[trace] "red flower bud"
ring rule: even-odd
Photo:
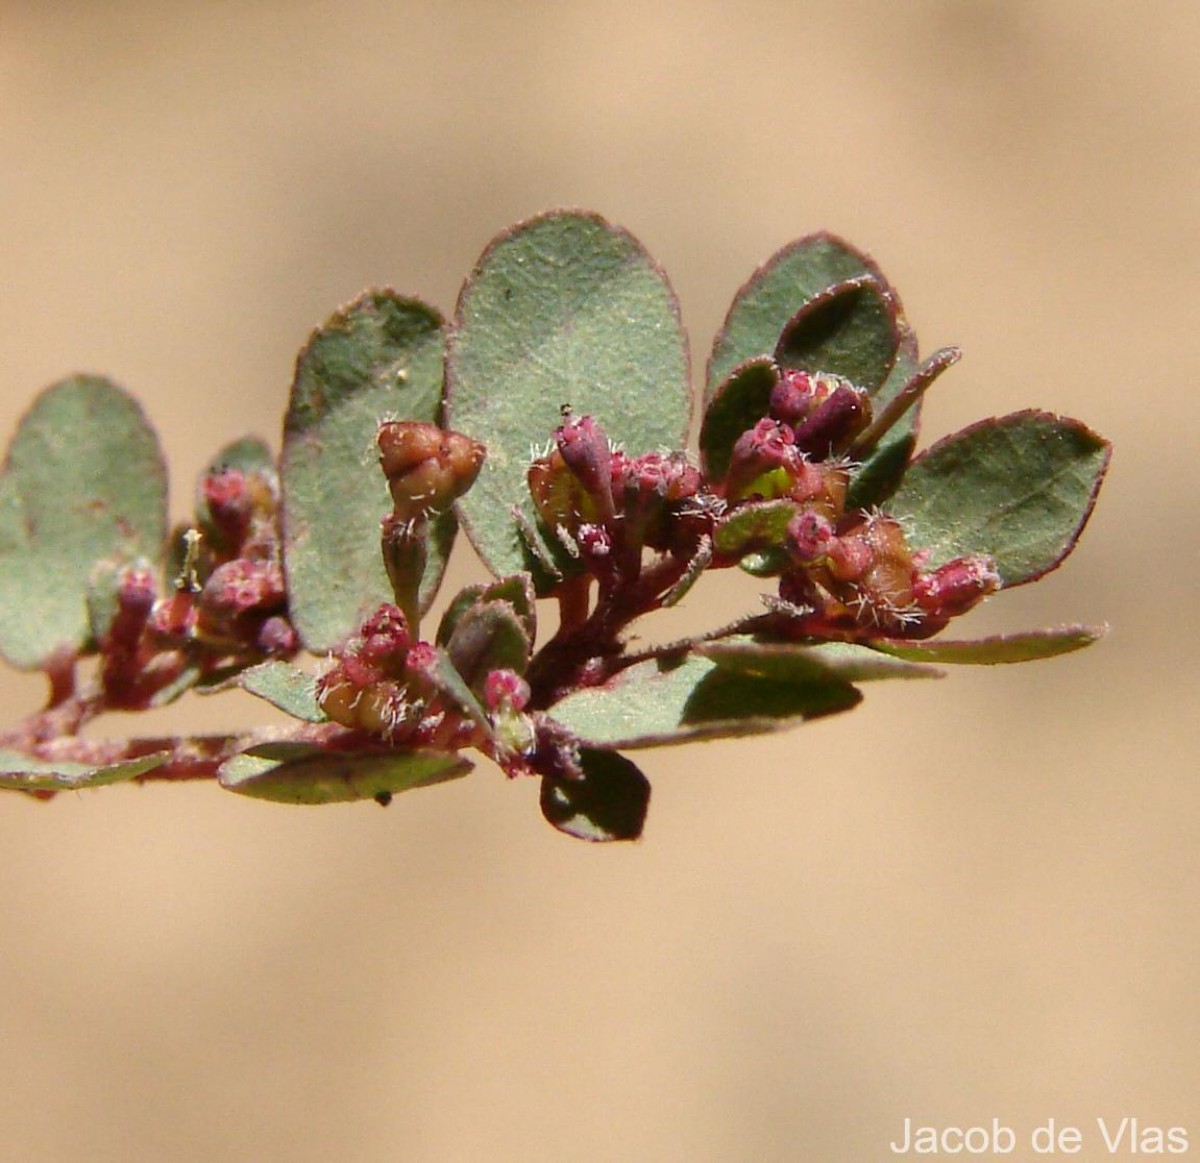
[[[975,555],[954,559],[930,573],[917,575],[913,587],[914,597],[919,606],[935,619],[944,619],[964,613],[1001,586],[1001,580],[993,559],[985,555]]]
[[[870,422],[872,411],[868,395],[842,376],[786,368],[772,391],[769,408],[771,417],[793,428],[796,449],[816,459],[823,459],[845,448]]]

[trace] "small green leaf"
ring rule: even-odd
[[[100,377],[81,376],[60,382],[43,392],[23,418],[12,443],[0,483],[0,652],[18,669],[43,668],[56,653],[81,651],[91,638],[87,597],[93,573],[101,562],[118,564],[142,557],[159,564],[164,558],[166,530],[166,471],[156,437],[138,404],[119,387]]]
[[[522,674],[528,664],[532,645],[523,625],[510,602],[484,601],[474,605],[461,616],[445,648],[455,669],[476,695],[482,694],[488,673],[495,669],[508,669]]]
[[[491,733],[491,724],[486,712],[481,704],[456,668],[446,649],[438,647],[431,667],[426,673],[443,697],[447,698],[486,732]]]
[[[986,665],[1016,663],[1053,657],[1089,646],[1104,636],[1108,628],[1101,626],[1070,625],[1027,632],[994,636],[971,641],[934,639],[928,641],[876,640],[872,645],[875,650],[903,659],[952,665],[967,664],[981,664]]]
[[[705,658],[690,656],[640,662],[620,672],[605,685],[577,691],[550,708],[550,715],[587,743],[608,748],[627,748],[673,744],[697,738],[761,733],[788,727],[795,722],[848,709],[860,702],[861,696],[848,682],[822,674],[811,681],[784,683],[730,671]]]
[[[713,482],[722,482],[728,471],[733,447],[738,439],[768,414],[771,394],[779,379],[778,368],[772,356],[761,356],[738,365],[718,388],[705,411],[699,441],[702,465],[706,477]]]
[[[437,632],[436,643],[444,647],[449,641],[459,620],[472,607],[485,601],[504,601],[509,603],[520,620],[531,643],[536,640],[536,597],[531,576],[526,573],[519,573],[492,583],[471,585],[463,588],[451,601],[442,618]]]
[[[276,802],[312,805],[373,799],[387,801],[394,794],[460,777],[472,769],[472,763],[456,754],[420,750],[379,753],[327,751],[309,744],[267,743],[252,748],[226,761],[217,772],[221,786],[238,794]]]
[[[699,645],[696,649],[698,653],[727,669],[784,683],[804,683],[832,676],[849,683],[895,678],[933,678],[943,676],[936,668],[885,656],[867,647],[849,643],[826,643],[812,646],[789,643],[760,642],[750,636],[739,636]]]
[[[378,466],[376,433],[383,418],[435,422],[440,418],[444,351],[443,321],[437,311],[423,303],[386,290],[365,292],[315,332],[299,356],[286,419],[282,462],[284,561],[289,590],[290,615],[307,647],[315,653],[334,648],[350,636],[367,614],[393,597],[380,550],[380,520],[393,508],[386,481]],[[435,594],[453,536],[453,515],[445,514],[433,524],[421,603],[426,609]]]
[[[753,576],[762,578],[779,576],[791,564],[787,551],[780,547],[747,553],[738,563],[740,569]]]
[[[0,789],[35,791],[73,791],[131,780],[162,765],[169,757],[168,753],[162,752],[116,763],[98,766],[64,761],[41,761],[14,750],[0,750]]]
[[[760,552],[783,545],[788,525],[797,512],[796,503],[785,499],[742,504],[717,523],[713,533],[714,546],[717,552],[728,557],[738,557],[753,551]]]
[[[683,445],[689,420],[688,355],[675,297],[663,273],[632,235],[587,212],[557,211],[520,223],[503,233],[487,249],[461,291],[447,358],[447,408],[451,426],[484,443],[489,453],[475,487],[458,503],[464,527],[483,561],[497,576],[533,568],[539,555],[528,550],[512,509],[522,512],[530,537],[541,538],[525,481],[532,450],[544,448],[568,404],[576,415],[593,414],[611,437],[633,453]]]
[[[316,677],[289,663],[279,660],[270,660],[240,671],[234,680],[238,687],[265,700],[291,716],[309,722],[325,722],[327,717],[316,700]]]
[[[651,794],[649,781],[632,761],[611,750],[580,749],[580,762],[584,778],[577,780],[542,778],[540,804],[544,817],[557,829],[576,838],[597,842],[639,839],[642,832]]]
[[[965,554],[991,554],[1006,587],[1031,581],[1057,566],[1073,547],[1091,511],[1110,457],[1110,444],[1078,421],[1032,410],[980,422],[935,444],[912,464],[888,508],[903,523],[911,546],[930,549],[930,568]]]
[[[782,367],[812,372],[832,373],[846,378],[860,388],[873,392],[883,386],[894,363],[900,339],[897,317],[898,307],[886,287],[872,276],[865,275],[829,286],[805,303],[785,325],[774,352],[777,363]]]

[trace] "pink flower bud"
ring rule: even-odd
[[[592,417],[586,415],[579,418],[568,417],[554,433],[555,442],[563,461],[581,484],[594,503],[600,520],[604,522],[610,521],[614,514],[611,465],[612,453],[605,433]]]
[[[260,627],[257,638],[257,646],[263,653],[275,658],[285,658],[294,655],[300,648],[300,639],[295,629],[285,616],[276,615],[267,619]]]
[[[488,710],[494,712],[505,710],[523,711],[532,695],[528,683],[520,676],[510,669],[497,669],[489,672],[485,680],[484,693],[484,702]]]
[[[142,566],[129,566],[122,570],[119,577],[116,595],[120,619],[137,623],[139,630],[149,615],[155,603],[157,588],[152,570]]]
[[[763,499],[774,499],[789,492],[799,468],[801,458],[791,428],[770,418],[764,418],[738,438],[731,451],[730,464],[725,483],[726,498],[732,501],[742,500],[757,496]]]
[[[179,591],[155,603],[147,623],[147,632],[165,645],[179,645],[187,641],[193,636],[197,620],[196,595],[189,591]]]
[[[835,538],[834,526],[828,518],[812,510],[804,510],[797,513],[788,524],[786,546],[790,556],[800,564],[811,564],[825,558]]]
[[[249,529],[254,507],[245,472],[236,468],[227,468],[202,477],[199,488],[202,501],[208,513],[209,523],[223,547],[235,552],[240,547]]]

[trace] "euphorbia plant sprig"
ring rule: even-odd
[[[738,292],[708,360],[698,457],[684,448],[693,406],[687,347],[668,280],[633,237],[592,214],[564,210],[517,224],[493,241],[465,282],[452,323],[418,299],[372,290],[333,315],[299,353],[279,458],[253,437],[228,445],[201,474],[192,522],[168,534],[164,467],[155,437],[134,401],[105,379],[78,376],[47,389],[20,424],[0,480],[0,651],[16,666],[48,675],[48,705],[0,736],[0,786],[40,795],[128,780],[208,778],[237,793],[293,804],[376,799],[466,773],[479,752],[512,777],[539,776],[543,814],[556,828],[591,841],[640,836],[651,790],[624,750],[775,729],[856,706],[862,681],[939,675],[935,664],[1019,662],[1066,652],[1094,642],[1101,630],[1077,625],[970,641],[940,636],[950,623],[993,593],[1041,577],[1070,553],[1088,517],[1108,461],[1109,445],[1080,422],[1032,410],[981,422],[914,456],[922,396],[960,356],[948,347],[922,360],[896,293],[868,257],[830,234],[809,235],[776,253]],[[293,725],[218,737],[97,740],[81,733],[94,718],[235,686],[286,710]],[[710,630],[660,646],[631,647],[631,627],[663,607],[704,599],[704,574],[734,566],[764,580],[758,607],[720,611]],[[449,598],[434,629],[426,625],[459,522],[493,576]],[[555,602],[559,626],[539,644],[538,606]],[[314,668],[295,664],[302,651],[321,659]]]

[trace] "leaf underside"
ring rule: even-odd
[[[384,753],[333,752],[300,743],[262,744],[223,763],[218,774],[221,786],[238,794],[278,802],[311,805],[375,799],[459,777],[470,771],[472,764],[458,755],[431,751],[396,751]]]
[[[31,791],[73,791],[131,780],[162,765],[170,756],[164,752],[106,765],[96,765],[59,761],[54,762],[37,760],[16,751],[4,750],[0,752],[0,788]]]
[[[611,748],[634,748],[680,743],[691,739],[770,732],[809,719],[849,709],[861,701],[861,694],[849,683],[828,672],[797,682],[780,682],[755,675],[737,673],[706,658],[690,656],[680,660],[654,660],[638,663],[617,674],[606,686],[579,690],[551,707],[549,713],[586,743]]]
[[[579,758],[584,778],[573,780],[544,777],[539,800],[543,814],[554,827],[571,836],[593,842],[635,840],[641,836],[651,793],[650,783],[633,762],[613,751],[581,748]]]

